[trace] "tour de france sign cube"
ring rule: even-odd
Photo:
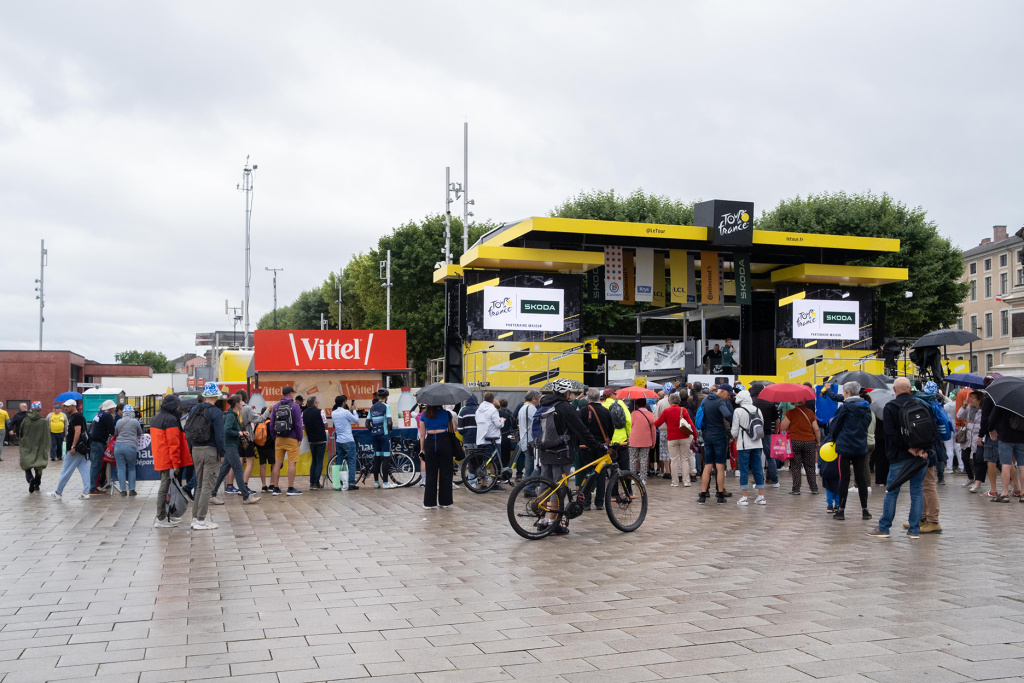
[[[754,218],[754,206],[752,202],[716,200],[697,203],[694,207],[694,224],[709,228],[709,241],[714,245],[725,246],[750,247],[753,242]]]
[[[495,286],[484,288],[484,329],[495,330],[564,331],[564,290],[560,289],[507,287]]]

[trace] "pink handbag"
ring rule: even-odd
[[[771,457],[776,460],[787,461],[793,458],[792,444],[788,434],[775,434],[771,436]]]

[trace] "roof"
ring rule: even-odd
[[[1024,239],[1015,236],[1010,236],[1006,239],[981,245],[964,251],[963,256],[964,259],[971,259],[984,254],[1001,251],[1014,246],[1024,244]]]

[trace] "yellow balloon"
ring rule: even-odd
[[[834,442],[827,442],[820,447],[819,454],[822,460],[826,462],[833,462],[838,456]]]

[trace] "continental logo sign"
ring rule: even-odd
[[[526,300],[524,299],[520,301],[520,313],[527,314],[539,314],[560,315],[560,301],[548,300],[543,301],[537,300]]]

